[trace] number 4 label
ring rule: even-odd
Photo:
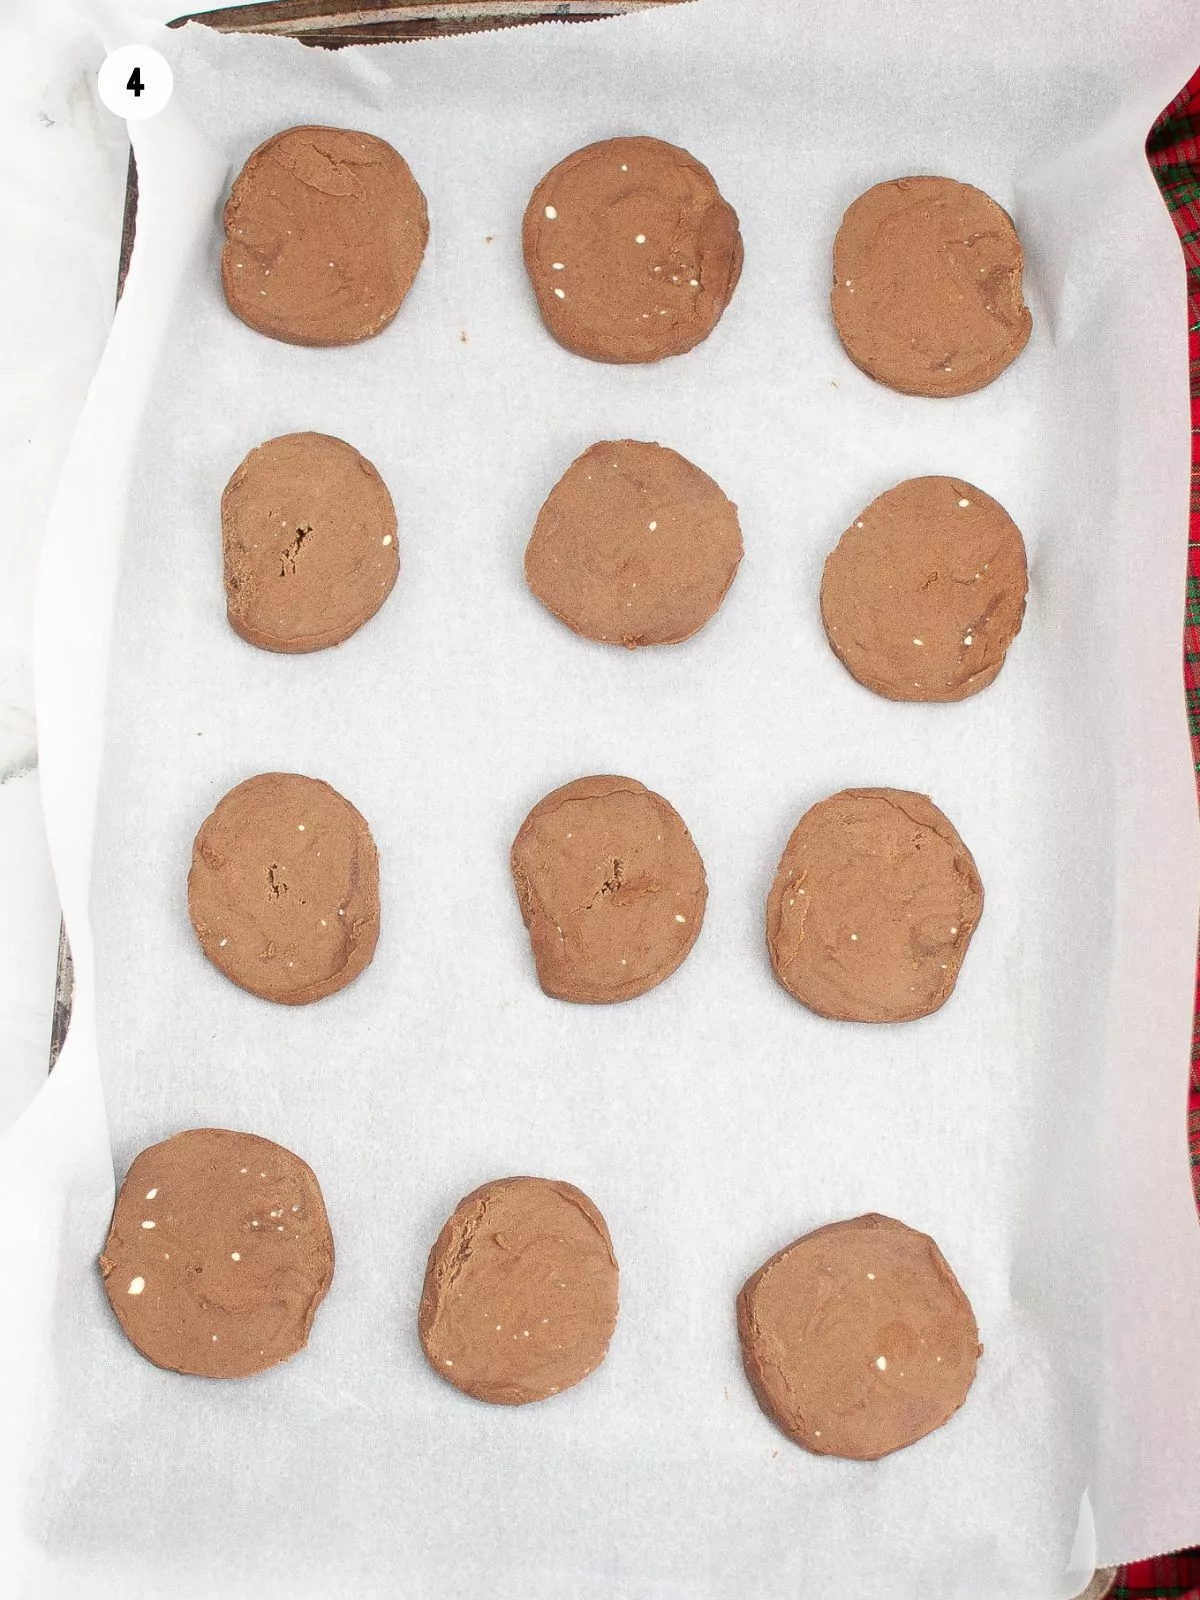
[[[128,120],[144,120],[160,112],[169,100],[173,86],[172,70],[163,56],[150,47],[133,45],[124,47],[109,54],[101,66],[98,76],[98,88],[101,100],[110,111]]]

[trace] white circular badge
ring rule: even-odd
[[[98,87],[101,100],[110,111],[128,120],[143,120],[157,114],[168,103],[173,87],[173,75],[167,60],[155,50],[146,46],[130,45],[116,50],[109,54],[101,65],[98,76]]]

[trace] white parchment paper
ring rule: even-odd
[[[1067,1596],[1094,1560],[1135,1556],[1200,1538],[1200,1245],[1188,1179],[1184,1111],[1197,905],[1197,826],[1179,666],[1188,458],[1183,278],[1176,239],[1140,150],[1148,125],[1200,58],[1200,28],[1186,5],[1013,5],[982,29],[973,6],[851,2],[832,13],[704,0],[672,14],[331,55],[279,40],[220,38],[195,27],[156,39],[176,71],[172,106],[134,131],[142,186],[134,267],[51,526],[38,622],[39,712],[48,824],[81,982],[68,1047],[50,1085],[0,1151],[8,1253],[6,1539],[21,1596],[955,1596]],[[161,1373],[133,1355],[107,1308],[95,1266],[118,1173],[143,1145],[197,1123],[249,1128],[297,1149],[319,1173],[337,1239],[338,1272],[305,1354],[257,1380],[222,1386]],[[986,1352],[966,1407],[931,1439],[876,1465],[814,1459],[789,1444],[758,1411],[738,1365],[733,1299],[746,1274],[799,1232],[873,1208],[935,1234],[976,1308]],[[765,897],[782,844],[803,809],[836,788],[870,783],[930,792],[975,852],[988,902],[954,998],[936,1017],[898,1028],[841,1027],[808,1014],[773,982],[761,934]],[[720,327],[691,355],[643,369],[596,366],[565,353],[543,331],[520,263],[520,214],[537,178],[582,142],[632,131],[683,143],[708,165],[742,220],[746,272]],[[395,325],[366,346],[315,352],[261,340],[229,315],[218,288],[219,206],[238,164],[271,131],[306,120],[366,128],[403,151],[430,201],[430,252]],[[1032,563],[1028,622],[995,686],[961,706],[893,706],[856,686],[825,646],[815,601],[823,557],[857,510],[900,477],[961,475],[1001,499],[1024,530]],[[474,1404],[428,1372],[414,1330],[426,1249],[460,1194],[511,1171],[565,1177],[590,1193],[608,1218],[622,1268],[622,1318],[598,1374],[555,1402],[513,1411]],[[827,314],[831,238],[848,201],[878,179],[928,170],[979,183],[1013,212],[1026,247],[1034,337],[1015,367],[979,396],[925,403],[872,385],[842,355]],[[340,996],[293,1012],[241,994],[203,960],[188,925],[184,888],[192,834],[222,792],[251,773],[279,767],[326,777],[366,814],[382,853],[383,932],[373,967]],[[636,775],[680,809],[707,864],[711,898],[700,942],[671,982],[623,1007],[565,1007],[539,991],[506,868],[511,835],[542,793],[575,775]],[[568,462],[598,437],[669,443],[713,475],[740,507],[747,558],[718,618],[685,646],[630,654],[581,642],[546,614],[522,585],[521,556],[539,504]],[[377,464],[399,508],[402,576],[381,614],[340,649],[292,659],[252,651],[226,627],[220,578],[218,494],[252,444],[303,427],[342,435]]]

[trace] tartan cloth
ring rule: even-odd
[[[1187,267],[1189,362],[1192,427],[1192,466],[1188,561],[1184,631],[1184,683],[1193,754],[1200,786],[1200,69],[1177,98],[1158,118],[1146,142],[1147,156],[1180,237]],[[1200,1600],[1200,1548],[1193,1548],[1121,1568],[1111,1594],[1112,1600],[1163,1600],[1167,1597]],[[1188,1106],[1188,1134],[1194,1190],[1200,1207],[1200,965],[1198,961]],[[1200,1484],[1196,1485],[1197,1500],[1200,1504]]]
[[[1200,68],[1182,92],[1156,122],[1146,143],[1148,159],[1179,234],[1187,268],[1189,361],[1193,444],[1188,563],[1184,641],[1184,676],[1187,711],[1198,784],[1200,780]],[[1200,1206],[1200,968],[1198,964],[1196,1012],[1194,1017],[1188,1127],[1194,1189]]]

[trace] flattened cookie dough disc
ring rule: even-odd
[[[378,855],[366,821],[350,802],[323,781],[291,773],[266,773],[247,780],[225,795],[196,835],[188,884],[189,915],[204,954],[233,982],[262,998],[286,1004],[303,1004],[328,996],[347,985],[371,962],[379,932]]]
[[[662,982],[684,961],[700,931],[707,894],[704,866],[684,822],[666,800],[629,777],[601,776],[579,779],[550,793],[528,814],[511,848],[511,871],[542,989],[556,998],[589,1004],[632,999]]]
[[[584,638],[631,647],[679,642],[697,632],[714,614],[731,585],[744,550],[736,508],[711,478],[676,452],[654,443],[623,440],[598,442],[577,459],[559,481],[541,509],[525,555],[525,574],[532,592],[557,617]]]
[[[935,397],[961,396],[990,384],[1020,354],[1028,340],[1033,322],[1022,296],[1023,251],[1011,217],[985,193],[969,185],[941,177],[914,177],[878,184],[857,198],[845,213],[834,243],[833,320],[848,355],[867,375],[903,393]]]
[[[1025,546],[1019,529],[999,503],[969,483],[945,477],[923,477],[903,482],[874,500],[846,531],[825,564],[820,599],[822,618],[832,649],[858,682],[891,700],[956,702],[980,691],[995,679],[1022,624],[1028,583]]]
[[[947,1422],[965,1401],[982,1348],[972,1308],[935,1242],[928,1236],[888,1217],[872,1214],[826,1226],[794,1242],[765,1263],[743,1286],[736,1304],[744,1369],[761,1407],[786,1435],[813,1453],[871,1461],[913,1443]]]
[[[950,995],[983,907],[983,890],[972,855],[947,817],[925,795],[890,789],[845,790],[816,804],[800,819],[783,852],[767,903],[767,941],[774,974],[792,995],[818,1014],[837,1020],[896,1022],[918,1019],[938,1009]]]
[[[339,644],[376,613],[392,589],[399,570],[396,515],[389,492],[373,465],[342,439],[318,433],[298,433],[273,438],[252,450],[235,471],[222,494],[221,509],[225,588],[229,623],[245,641],[267,650],[296,654]]]
[[[444,1226],[429,1255],[418,1320],[421,1343],[434,1371],[464,1392],[491,1403],[514,1405],[545,1399],[580,1382],[603,1362],[618,1314],[618,1269],[606,1223],[591,1199],[569,1183],[516,1176],[486,1184],[464,1198]]]
[[[404,159],[386,141],[358,131],[320,126],[299,126],[278,133],[252,152],[235,181],[223,214],[226,237],[221,266],[223,287],[230,310],[254,330],[281,341],[308,346],[332,346],[356,342],[380,333],[395,316],[417,274],[429,236],[425,198]]]
[[[736,213],[721,196],[709,171],[685,150],[651,137],[609,139],[577,150],[552,169],[535,188],[525,213],[523,231],[524,259],[543,319],[554,339],[577,355],[612,363],[650,362],[688,351],[709,336],[732,297],[741,272],[743,251]]]
[[[131,1165],[119,1195],[100,1264],[109,1301],[131,1343],[153,1364],[178,1372],[216,1378],[246,1377],[282,1362],[305,1346],[314,1317],[333,1276],[333,1242],[318,1181],[303,1159],[265,1138],[226,1129],[191,1129],[143,1151]]]

